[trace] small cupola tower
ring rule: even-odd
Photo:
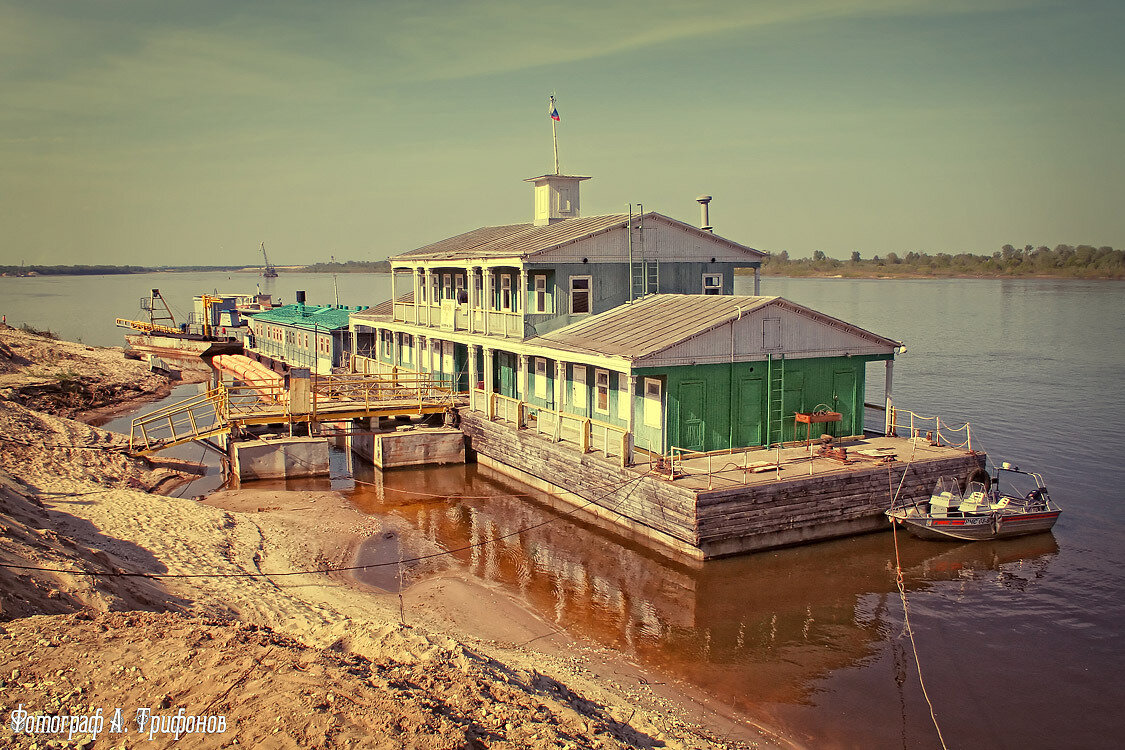
[[[580,214],[579,190],[581,181],[591,178],[587,176],[572,176],[556,174],[549,174],[524,180],[533,183],[534,197],[534,217],[533,222],[535,226],[545,226],[565,219],[578,218]]]

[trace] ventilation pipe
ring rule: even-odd
[[[713,228],[710,224],[709,219],[709,212],[708,203],[712,200],[712,196],[708,195],[701,195],[696,199],[701,207],[701,230],[709,232],[713,232]]]
[[[305,314],[306,292],[302,290],[298,290],[296,293],[296,303],[298,306],[298,311],[302,318]]]

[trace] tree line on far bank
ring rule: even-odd
[[[5,276],[93,275],[108,275],[149,273],[161,271],[174,272],[202,272],[221,271],[225,272],[255,270],[253,266],[161,266],[157,267],[105,265],[0,265],[0,275]],[[390,273],[390,261],[356,261],[320,263],[302,267],[278,268],[278,272],[337,273]]]
[[[1058,245],[1054,248],[1026,246],[1021,249],[1008,244],[990,255],[908,252],[902,255],[893,252],[864,259],[858,251],[852,252],[849,261],[830,258],[822,251],[815,251],[810,258],[790,258],[787,250],[772,254],[764,260],[761,269],[762,274],[790,276],[837,276],[870,277],[893,276],[950,277],[969,276],[992,277],[1015,277],[1028,276],[1070,278],[1115,279],[1125,278],[1125,251],[1106,246],[1096,247],[1089,245]]]

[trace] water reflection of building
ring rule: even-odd
[[[871,657],[902,622],[887,536],[864,537],[710,562],[699,568],[682,566],[665,557],[539,503],[528,488],[506,485],[503,477],[464,466],[397,471],[360,477],[377,485],[355,493],[355,502],[367,512],[388,513],[405,518],[435,546],[449,551],[472,574],[521,594],[540,614],[561,627],[689,679],[731,703],[800,702],[818,679]],[[1019,586],[1052,558],[1057,548],[1049,534],[998,545],[905,544],[901,549],[908,588],[915,589],[966,575],[994,575],[1006,585]]]

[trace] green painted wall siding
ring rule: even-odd
[[[650,447],[658,438],[657,431],[644,428],[639,420],[635,435],[639,446],[665,451],[672,446],[693,450],[718,450],[764,444],[768,439],[770,384],[768,362],[755,362],[637,370],[639,388],[643,390],[643,377],[660,377],[664,379],[665,418],[667,438],[661,448]],[[793,414],[797,411],[810,411],[819,407],[845,414],[844,422],[813,427],[813,438],[824,432],[841,436],[862,433],[866,362],[886,357],[841,357],[784,360],[785,371],[783,440],[788,441],[805,438],[804,426],[795,432]],[[638,393],[635,402],[639,403],[643,395]]]

